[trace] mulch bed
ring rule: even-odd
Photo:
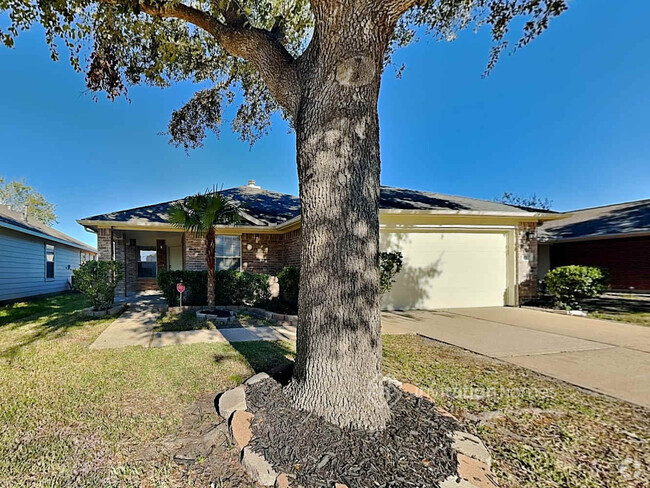
[[[374,433],[365,431],[342,429],[327,422],[321,418],[292,408],[280,385],[274,381],[263,381],[246,387],[247,408],[255,415],[251,428],[253,436],[250,446],[272,464],[277,471],[294,475],[297,484],[307,487],[331,487],[336,483],[343,483],[350,487],[432,487],[457,472],[457,462],[450,434],[459,427],[453,419],[440,415],[433,403],[406,393],[391,384],[386,384],[386,393],[392,412],[392,419],[384,431]]]

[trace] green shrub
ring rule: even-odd
[[[205,305],[207,302],[207,271],[173,270],[175,271],[159,271],[157,276],[158,286],[167,302],[170,306],[179,306],[179,294],[175,286],[182,281],[186,288],[183,294],[183,305]]]
[[[257,274],[244,272],[237,275],[237,285],[236,289],[239,294],[235,298],[239,304],[256,305],[267,302],[271,298],[271,294],[269,284],[269,275],[265,274]]]
[[[84,263],[78,268],[73,271],[73,285],[75,289],[85,295],[91,301],[94,310],[105,310],[113,307],[115,296],[115,290],[117,282],[122,279],[123,275],[122,267],[116,261],[96,261],[92,260]]]
[[[298,267],[290,266],[282,269],[282,271],[278,274],[279,294],[279,299],[284,302],[293,306],[297,309],[299,289],[300,274],[300,270]]]
[[[395,281],[394,277],[399,273],[403,265],[403,257],[401,252],[397,251],[392,251],[390,252],[380,252],[380,261],[379,265],[380,269],[380,290],[381,294],[389,292]]]
[[[603,268],[574,265],[555,268],[547,273],[544,280],[547,292],[552,296],[556,306],[560,308],[573,309],[580,309],[579,300],[586,298],[593,297],[607,290],[609,286],[609,273]]]
[[[240,272],[227,270],[215,271],[215,305],[241,305],[241,301],[240,298],[241,294],[237,288],[238,282],[237,278]]]
[[[215,272],[215,305],[255,305],[270,300],[270,292],[268,283],[269,275],[223,270]],[[193,305],[198,306],[207,304],[207,271],[189,271],[159,271],[158,276],[158,285],[169,305],[174,306],[179,305],[179,294],[176,289],[176,284],[182,281],[186,288],[183,297],[183,305]]]

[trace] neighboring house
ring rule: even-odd
[[[556,218],[555,214],[528,210],[495,202],[382,186],[380,204],[381,250],[401,250],[406,261],[393,289],[383,300],[387,309],[430,309],[454,307],[517,305],[521,300],[536,295],[537,277],[537,250],[535,231],[540,221]],[[172,201],[80,219],[79,223],[97,234],[100,259],[113,259],[125,263],[126,277],[117,289],[125,294],[156,288],[156,270],[167,269],[205,270],[205,252],[203,240],[173,227],[168,220],[168,212]],[[300,206],[298,197],[264,190],[251,182],[247,185],[220,192],[243,205],[241,225],[218,228],[217,244],[217,269],[231,269],[276,275],[284,266],[300,266]]]
[[[0,302],[64,291],[70,289],[72,270],[87,260],[94,259],[97,253],[96,249],[58,231],[36,221],[27,221],[24,216],[11,210],[6,206],[0,205]]]
[[[650,291],[650,199],[572,211],[564,214],[565,218],[545,223],[540,229],[540,253],[539,260],[540,276],[544,275],[548,270],[560,266],[574,264],[605,267],[610,271],[612,290],[627,290],[632,287],[638,291]]]

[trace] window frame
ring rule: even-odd
[[[222,234],[217,234],[215,237],[215,271],[222,271],[228,269],[220,269],[218,265],[219,260],[230,259],[239,259],[239,265],[237,271],[242,272],[242,235]],[[217,240],[220,238],[234,238],[238,239],[239,243],[238,247],[239,251],[237,256],[221,255],[217,254],[218,244]]]
[[[137,279],[157,279],[157,255],[158,251],[156,246],[137,246],[137,252],[136,271]],[[140,276],[140,263],[154,263],[154,276]],[[142,251],[153,251],[156,255],[156,261],[141,261],[141,257],[140,252]]]
[[[56,252],[54,244],[46,242],[44,244],[44,277],[45,281],[52,281],[56,279]],[[52,276],[48,276],[48,265],[50,261],[48,261],[48,257],[50,254],[48,248],[51,248],[51,252],[52,260],[51,259],[52,267]]]

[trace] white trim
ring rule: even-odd
[[[514,225],[491,225],[469,224],[465,225],[461,224],[409,224],[405,225],[395,224],[380,224],[380,230],[394,231],[416,231],[420,230],[425,231],[427,230],[458,231],[466,230],[477,231],[511,230],[518,228]]]
[[[394,214],[417,215],[431,215],[433,216],[444,215],[489,216],[498,217],[521,218],[533,220],[555,220],[567,218],[567,214],[553,214],[538,212],[510,212],[488,211],[456,210],[436,210],[386,209],[380,209],[380,214]]]

